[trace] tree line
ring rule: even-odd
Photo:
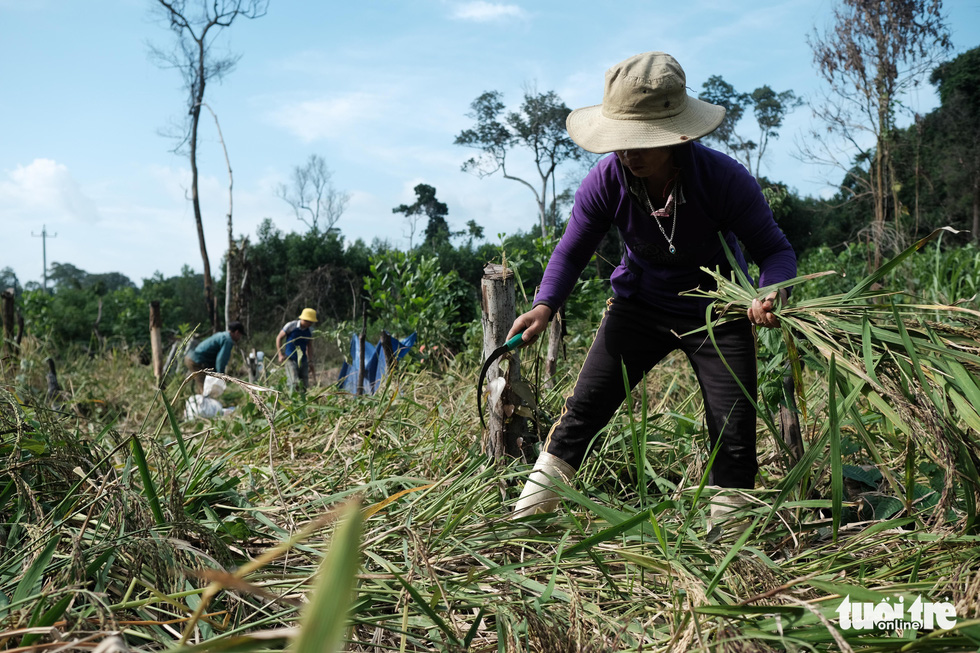
[[[520,104],[508,110],[501,92],[488,89],[469,105],[473,125],[457,134],[454,143],[477,151],[460,168],[484,178],[496,174],[529,188],[537,210],[527,218],[528,228],[495,245],[485,241],[482,227],[471,221],[456,230],[436,188],[422,182],[415,187],[416,202],[391,208],[406,223],[409,245],[403,257],[390,241],[347,241],[338,225],[350,195],[335,188],[325,159],[313,153],[276,192],[306,231],[284,231],[266,219],[253,236],[232,238],[231,164],[229,168],[228,246],[217,282],[213,281],[203,234],[196,188],[196,136],[206,83],[232,71],[236,57],[212,58],[208,31],[228,28],[237,17],[261,18],[267,2],[234,0],[200,4],[157,0],[176,39],[172,51],[153,50],[158,60],[181,71],[188,91],[188,122],[175,139],[191,160],[193,201],[203,260],[202,274],[185,267],[178,276],[145,278],[139,287],[121,273],[90,274],[67,263],[53,263],[48,273],[54,288],[49,294],[31,283],[23,290],[11,269],[0,270],[0,286],[14,288],[34,331],[59,343],[144,342],[148,302],[161,301],[166,328],[176,334],[219,329],[219,305],[225,305],[225,319],[243,319],[250,331],[273,331],[307,305],[332,322],[354,321],[365,312],[381,312],[397,294],[379,285],[379,272],[432,258],[458,305],[447,319],[461,323],[475,317],[476,291],[484,264],[509,252],[533,262],[522,282],[531,291],[546,260],[548,244],[560,235],[578,182],[597,159],[569,141],[563,125],[570,110],[555,92],[526,87]],[[938,0],[842,0],[835,9],[833,28],[810,36],[815,65],[830,89],[822,102],[810,102],[818,125],[808,142],[808,160],[834,166],[840,183],[830,198],[810,198],[763,174],[764,155],[779,136],[785,117],[803,104],[792,90],[777,91],[764,84],[751,91],[737,90],[719,75],[709,77],[698,96],[727,108],[725,123],[705,141],[738,159],[757,177],[784,232],[801,256],[820,247],[836,249],[861,241],[873,267],[883,255],[942,225],[965,230],[975,242],[980,232],[980,47],[946,60],[950,42]],[[927,115],[913,115],[908,127],[898,128],[901,93],[925,77],[936,87],[941,105]],[[611,233],[584,277],[606,279],[621,257],[621,245]],[[514,164],[518,156],[531,161],[533,169]],[[366,296],[365,287],[384,294],[387,299]],[[515,169],[531,169],[534,176],[523,178]],[[559,189],[559,169],[568,173]],[[460,329],[449,329],[459,345]]]

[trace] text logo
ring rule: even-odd
[[[848,595],[836,610],[839,616],[841,629],[893,630],[908,629],[919,630],[952,629],[957,623],[955,608],[952,603],[924,601],[918,596],[910,606],[905,605],[904,597],[899,597],[897,601],[884,600],[877,603],[863,602],[852,602]]]

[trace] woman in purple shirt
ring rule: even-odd
[[[746,318],[716,326],[714,331],[723,359],[704,333],[682,335],[704,326],[708,300],[678,294],[696,288],[713,289],[713,280],[701,268],[732,272],[719,237],[720,232],[743,272],[748,270],[738,241],[742,241],[760,268],[760,287],[795,277],[796,254],[777,225],[756,181],[736,160],[694,141],[719,127],[726,110],[687,95],[685,74],[674,58],[658,51],[633,56],[607,71],[602,104],[573,111],[565,123],[572,140],[593,153],[615,153],[599,162],[578,188],[569,223],[549,262],[532,309],[516,319],[508,338],[524,330],[525,343],[536,339],[565,300],[605,234],[614,227],[621,231],[626,253],[610,279],[613,291],[593,344],[565,407],[549,434],[515,510],[515,517],[555,510],[558,496],[550,489],[553,478],[571,479],[596,437],[624,400],[623,365],[631,387],[670,352],[679,348],[688,356],[700,384],[712,448],[721,440],[708,483],[723,488],[752,488],[758,467],[756,456],[756,414],[738,383],[755,395],[757,382],[753,326],[778,327],[773,311],[777,293],[753,301]],[[711,511],[717,519],[740,503],[738,493],[721,493]]]

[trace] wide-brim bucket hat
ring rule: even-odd
[[[636,55],[610,68],[606,73],[602,104],[573,110],[566,119],[566,126],[570,137],[585,150],[595,153],[605,153],[621,150],[667,147],[692,141],[714,131],[725,118],[725,108],[687,95],[685,73],[674,57],[662,52],[649,52]]]
[[[317,314],[315,310],[311,308],[306,308],[302,310],[299,319],[307,321],[314,323],[318,322],[317,318]]]

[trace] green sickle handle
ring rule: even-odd
[[[522,342],[524,332],[522,331],[514,336],[505,343],[504,346],[508,352],[515,350]]]
[[[482,368],[478,382],[477,395],[477,406],[481,424],[484,430],[487,428],[484,419],[482,405],[482,397],[483,385],[488,371],[493,362],[506,353],[512,352],[523,344],[523,336],[524,332],[522,331],[505,342],[505,344],[495,349],[485,361]]]

